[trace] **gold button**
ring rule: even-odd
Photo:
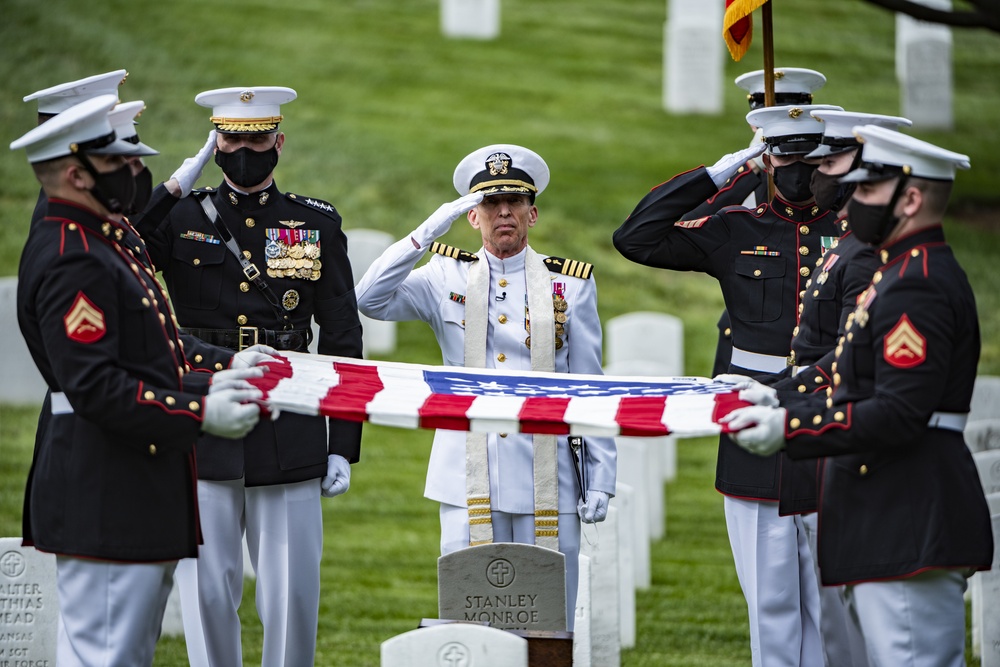
[[[178,367],[178,372],[179,378],[183,379],[185,372],[183,367]]]
[[[842,344],[841,344],[836,347],[835,351],[837,356],[839,357],[842,353],[843,352],[843,348]]]
[[[800,330],[799,326],[795,326],[793,330],[793,336],[797,336],[798,335]]]
[[[854,334],[853,335],[853,332],[847,334],[847,338],[848,342],[851,342],[853,339]]]
[[[879,272],[875,272],[872,278],[872,282],[877,285],[881,280],[882,279],[882,275],[881,271],[877,271]]]
[[[818,267],[823,263],[823,258],[822,256],[818,258],[817,259],[815,263],[815,266]]]
[[[835,373],[833,377],[833,380],[834,386],[839,386],[841,383],[841,377],[839,373]]]
[[[143,398],[146,400],[152,400],[156,397],[155,396],[154,392],[150,391],[146,391],[145,393],[144,391]]]
[[[77,230],[77,226],[75,223],[71,223],[68,225],[68,229],[71,231],[75,231]]]
[[[761,274],[762,273],[760,269],[756,269],[753,274],[754,276],[758,276],[758,278]]]
[[[818,297],[819,291],[820,290],[814,290],[812,295],[813,295],[814,299],[816,297]]]
[[[817,384],[822,384],[823,382],[823,377],[818,375],[814,377],[814,382]]]
[[[805,290],[801,290],[799,293],[799,298],[801,299],[805,297],[806,292]]]
[[[833,403],[832,398],[828,398],[826,402],[826,407],[828,408],[832,408]]]
[[[244,257],[249,260],[252,256],[250,251],[246,250],[244,250],[243,253]]]
[[[152,304],[151,303],[149,299],[143,296],[142,301],[143,306],[148,307]]]
[[[818,425],[822,423],[823,419],[821,415],[817,415],[813,417],[812,421],[813,425]]]
[[[499,437],[504,438],[506,438],[507,437],[507,433],[499,433]]]
[[[497,318],[500,324],[504,324],[508,321],[506,315],[501,315]]]
[[[863,464],[862,464],[859,469],[859,473],[862,475],[867,475],[868,471],[868,469],[867,465]]]
[[[169,347],[170,347],[172,351],[176,349],[176,345],[173,340],[168,340]]]
[[[149,295],[150,298],[155,298],[155,293],[153,289],[152,288],[148,288],[147,291]]]
[[[157,452],[157,448],[156,448],[155,444],[150,444],[148,448],[149,454],[153,456],[155,456]]]
[[[221,362],[217,362],[214,367],[216,371],[217,370],[221,370],[223,369],[223,365]]]
[[[497,355],[497,359],[500,363],[505,362],[506,358],[505,353],[501,353]]]
[[[195,258],[192,263],[196,266],[200,265],[201,261],[199,258]]]
[[[162,325],[165,325],[166,323],[166,317],[163,313],[159,313],[159,317]]]
[[[727,327],[724,331],[724,335],[728,337],[731,336],[732,331],[731,328]]]
[[[800,234],[804,235],[808,235],[810,232],[810,228],[806,225],[800,225],[799,230]]]
[[[828,397],[832,396],[833,390],[833,389],[829,387],[826,389],[826,393]]]
[[[807,387],[804,385],[799,385],[798,387],[798,391],[801,393],[805,393],[807,391]]]
[[[164,401],[168,406],[172,406],[176,403],[176,399],[175,398],[171,396],[167,396],[164,400]]]
[[[845,419],[845,415],[843,411],[839,411],[835,413],[834,417],[835,421],[841,422]]]
[[[505,287],[508,285],[508,281],[505,279],[500,279],[498,284],[499,284],[500,287]]]
[[[139,275],[139,268],[137,264],[133,263],[130,266],[133,272],[137,275]]]
[[[915,248],[911,250],[911,257],[915,257],[914,258],[918,257],[920,253],[918,249]]]
[[[838,365],[836,361],[831,364],[831,370],[835,373],[836,373]]]
[[[800,246],[799,251],[800,254],[804,256],[808,256],[810,251],[808,247],[806,246]]]
[[[248,292],[250,287],[249,283],[245,282],[241,282],[239,286],[240,291],[245,292],[243,293]]]
[[[810,277],[805,283],[805,287],[807,288],[811,287],[812,283],[812,279]]]
[[[797,418],[792,418],[789,422],[789,427],[792,429],[798,429],[801,423],[799,419]]]
[[[248,228],[253,228],[255,225],[255,221],[253,218],[249,217],[245,219],[245,223]]]
[[[139,245],[135,246],[135,250],[137,253],[141,253],[141,249]]]
[[[888,260],[889,255],[888,251],[884,250],[883,249],[880,253],[880,257],[881,261],[884,265]]]
[[[200,409],[200,404],[196,401],[191,401],[188,405],[189,409],[193,412],[198,412]]]
[[[810,275],[811,271],[809,267],[802,267],[799,272],[802,276],[806,277]]]
[[[805,305],[800,303],[798,307],[798,313],[802,313],[804,306]]]
[[[237,317],[237,321],[239,325],[246,325],[248,319],[244,314],[243,316],[242,314]]]
[[[203,360],[203,356],[199,354],[195,354],[194,361],[197,363],[201,363]]]

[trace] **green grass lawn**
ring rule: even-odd
[[[438,1],[430,0],[297,0],[279,5],[252,0],[148,2],[4,0],[0,32],[0,64],[6,91],[0,98],[0,126],[8,143],[35,125],[34,108],[21,102],[22,95],[68,80],[125,67],[131,74],[120,90],[121,99],[147,101],[139,129],[142,140],[162,152],[148,161],[156,177],[165,178],[204,142],[210,112],[192,101],[202,89],[245,85],[287,85],[298,90],[299,99],[283,108],[286,145],[277,173],[279,188],[333,201],[349,227],[372,227],[401,237],[455,193],[450,181],[454,167],[465,154],[488,143],[513,141],[539,151],[553,172],[531,243],[542,252],[594,262],[602,320],[636,310],[665,311],[684,319],[686,372],[705,376],[710,368],[722,299],[714,279],[694,274],[655,271],[626,262],[612,248],[610,235],[649,188],[677,173],[742,147],[749,141],[744,92],[727,83],[724,113],[719,117],[669,116],[661,109],[663,0],[503,0],[501,38],[490,42],[444,40],[439,33]],[[317,665],[378,665],[378,643],[436,614],[437,515],[435,505],[421,497],[431,433],[369,427],[350,493],[326,503],[325,551]],[[623,665],[749,665],[746,610],[736,581],[714,478],[715,445],[708,441],[681,442],[678,480],[667,488],[668,536],[653,547],[653,587],[638,596],[638,646],[623,655]],[[912,133],[971,156],[973,170],[959,174],[947,233],[977,293],[983,337],[980,372],[1000,375],[1000,226],[993,212],[1000,201],[995,175],[1000,171],[1000,37],[981,31],[954,31],[955,132]],[[859,1],[775,0],[776,64],[819,69],[830,79],[815,100],[857,110],[898,115],[900,94],[894,73],[893,15]],[[37,410],[0,406],[0,535],[20,535],[21,500]],[[22,153],[0,152],[0,275],[14,275],[38,189]],[[437,364],[441,358],[425,325],[404,324],[395,360]],[[259,663],[260,633],[250,588],[244,596],[245,663]],[[162,640],[156,665],[185,665],[182,640]],[[726,64],[726,80],[761,66],[760,34],[744,62]],[[473,230],[459,221],[443,241],[474,250],[480,244]],[[221,173],[210,164],[201,184],[218,184]]]

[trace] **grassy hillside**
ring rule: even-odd
[[[299,99],[283,108],[287,140],[278,173],[279,188],[333,201],[350,227],[373,227],[401,237],[455,193],[450,181],[455,164],[472,149],[494,142],[518,142],[540,152],[552,170],[552,184],[539,200],[541,215],[531,243],[541,251],[595,263],[602,320],[635,310],[663,310],[684,318],[687,372],[708,374],[722,300],[716,282],[702,275],[655,271],[629,263],[613,250],[610,235],[648,188],[682,171],[742,147],[748,140],[744,92],[727,84],[724,114],[718,117],[670,116],[661,109],[663,0],[503,0],[501,38],[487,42],[442,39],[435,0],[299,0],[283,3],[237,0],[152,2],[4,0],[0,36],[0,65],[5,85],[0,101],[0,127],[8,143],[35,124],[34,109],[20,97],[43,87],[124,66],[131,74],[120,90],[122,100],[145,99],[141,138],[163,153],[148,162],[160,179],[203,144],[210,112],[192,101],[202,89],[244,85],[287,85],[298,90]],[[420,498],[431,434],[369,427],[350,494],[328,503],[319,664],[376,665],[378,642],[436,613],[435,570],[438,532],[434,505]],[[745,610],[733,570],[718,495],[713,491],[714,445],[693,441],[682,446],[679,481],[668,489],[668,537],[654,548],[654,587],[640,596],[639,646],[624,656],[624,665],[749,665]],[[1000,171],[1000,38],[984,32],[954,32],[955,132],[913,134],[971,155],[973,170],[959,175],[948,233],[978,295],[984,343],[980,372],[1000,375],[1000,226],[991,211],[1000,201],[994,175]],[[815,99],[857,110],[898,114],[900,96],[894,73],[894,17],[861,1],[775,0],[776,63],[820,69],[830,81]],[[0,152],[0,275],[14,275],[38,189],[22,153]],[[35,411],[0,408],[0,535],[19,533],[21,492],[33,434]],[[423,325],[403,325],[396,359],[434,363],[440,358],[431,335]],[[244,603],[248,665],[258,661],[251,589]],[[744,62],[726,64],[726,80],[761,66],[760,35]],[[181,642],[163,641],[156,664],[184,664]],[[461,222],[443,240],[474,250],[479,239]],[[201,183],[216,184],[221,173],[210,164]]]

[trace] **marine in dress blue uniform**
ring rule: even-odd
[[[279,350],[307,351],[313,319],[319,326],[318,353],[360,358],[362,334],[340,215],[332,205],[320,199],[280,191],[272,177],[285,137],[278,129],[281,105],[296,99],[295,91],[277,86],[208,90],[195,97],[198,103],[211,109],[219,141],[214,156],[227,178],[218,188],[204,188],[174,203],[157,193],[138,225],[156,267],[161,270],[184,331],[213,344],[239,350],[261,343]],[[264,421],[235,448],[206,437],[198,442],[200,505],[207,536],[198,561],[199,600],[210,663],[216,666],[240,661],[240,629],[237,611],[242,591],[242,537],[244,528],[258,580],[258,609],[264,626],[264,664],[311,664],[314,656],[318,616],[322,523],[320,496],[341,494],[349,484],[350,464],[360,456],[360,425],[323,418],[284,414],[279,419]]]
[[[527,243],[528,231],[538,219],[533,199],[548,185],[549,170],[539,155],[518,145],[498,144],[475,150],[457,166],[453,182],[462,198],[442,207],[410,235],[391,246],[368,270],[356,287],[361,312],[379,320],[423,320],[432,327],[441,347],[445,366],[471,366],[469,343],[481,334],[485,367],[514,371],[531,370],[544,318],[531,304],[535,283],[546,306],[554,335],[553,371],[602,375],[602,336],[591,264],[538,254]],[[557,438],[558,548],[566,557],[567,618],[572,628],[577,587],[580,518],[589,522],[603,520],[616,481],[616,453],[613,438],[588,438],[589,454],[586,464],[591,482],[583,504],[566,436]],[[488,462],[488,499],[493,541],[536,543],[537,532],[532,435],[496,433],[485,436]],[[480,516],[467,495],[467,434],[439,429],[435,434],[424,495],[441,503],[441,548],[444,555],[470,545],[470,515]],[[474,254],[435,242],[463,212],[483,237],[484,247]],[[485,316],[481,322],[468,304],[475,289],[485,291]],[[477,285],[473,272],[485,268],[483,285]],[[430,249],[432,258],[425,266],[414,268]]]
[[[871,665],[964,665],[964,579],[974,571],[990,568],[994,548],[989,513],[976,468],[962,435],[981,349],[974,293],[945,239],[941,224],[956,168],[969,168],[967,157],[881,127],[865,126],[854,129],[863,144],[862,165],[842,180],[859,185],[848,208],[849,223],[859,239],[877,246],[880,265],[853,311],[838,342],[830,392],[781,407],[757,406],[736,411],[728,419],[730,426],[742,430],[733,437],[746,450],[764,455],[783,447],[793,459],[828,457],[820,498],[819,559],[823,584],[846,584],[846,597],[859,621]]]
[[[704,272],[718,279],[732,320],[733,352],[729,372],[757,376],[780,373],[786,367],[789,343],[801,309],[801,293],[814,268],[815,261],[841,232],[835,214],[816,205],[808,185],[815,166],[801,158],[818,146],[823,129],[809,111],[840,107],[806,105],[764,108],[749,112],[747,121],[763,130],[766,169],[775,174],[775,198],[751,211],[738,206],[696,219],[680,219],[696,203],[706,200],[745,160],[761,151],[750,149],[726,157],[711,167],[693,169],[651,190],[614,234],[614,246],[628,259],[653,267]],[[777,659],[789,664],[819,664],[822,660],[818,623],[818,588],[803,525],[796,517],[779,517],[777,507],[781,466],[780,456],[756,460],[724,437],[720,438],[716,488],[725,495],[726,516],[737,572],[749,607],[752,661],[756,666]]]
[[[722,184],[718,191],[697,207],[683,216],[686,219],[695,219],[713,214],[728,206],[742,206],[755,209],[758,203],[769,201],[768,180],[759,157],[747,161],[736,169],[735,174]],[[800,68],[775,68],[773,72],[776,106],[812,104],[814,91],[825,85],[826,77],[815,70]],[[712,377],[726,372],[730,362],[732,343],[732,327],[728,311],[724,310],[717,323],[718,333],[717,347],[712,369]],[[740,88],[746,91],[750,110],[764,107],[765,82],[763,69],[740,75],[734,82]],[[761,142],[759,128],[751,126],[754,136],[751,145]]]
[[[76,105],[11,144],[12,149],[24,148],[47,195],[46,216],[31,227],[19,267],[18,320],[30,352],[50,391],[48,421],[38,437],[26,486],[23,522],[24,544],[56,554],[60,617],[57,659],[60,665],[151,664],[176,559],[194,555],[200,537],[196,505],[194,445],[200,431],[231,435],[245,433],[257,420],[258,407],[239,403],[260,394],[257,390],[209,394],[208,374],[193,373],[184,356],[168,300],[152,274],[125,243],[121,212],[133,192],[131,173],[123,155],[131,149],[116,138],[107,114],[118,98],[105,94]]]

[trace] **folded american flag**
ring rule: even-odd
[[[330,417],[412,429],[444,429],[481,432],[509,432],[603,436],[660,436],[670,434],[688,437],[716,434],[726,430],[717,420],[732,410],[746,405],[728,385],[696,377],[626,377],[535,372],[506,372],[498,370],[396,363],[281,351],[276,362],[269,362],[264,376],[251,382],[264,392],[263,403],[269,410]]]

